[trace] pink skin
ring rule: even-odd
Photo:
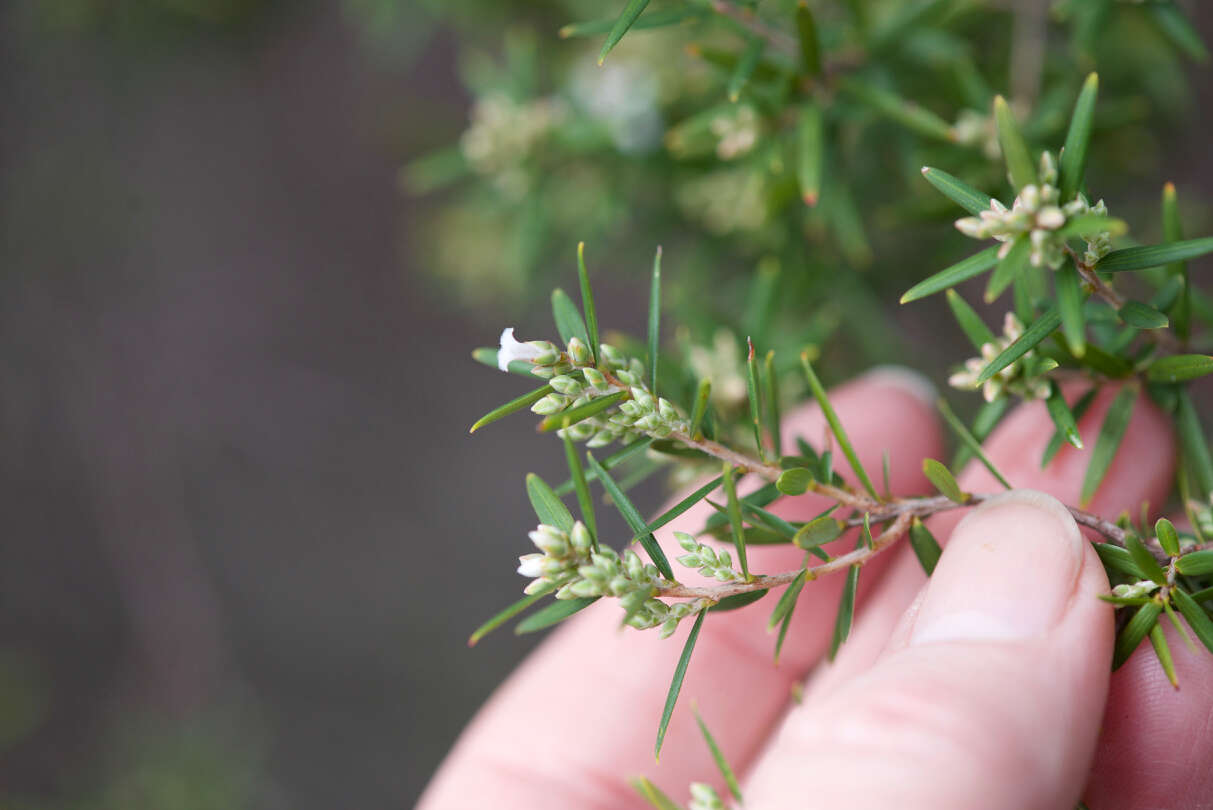
[[[732,765],[745,775],[747,807],[886,806],[892,795],[901,807],[1072,807],[1090,771],[1091,808],[1208,807],[1208,794],[1207,770],[1213,663],[1173,642],[1184,690],[1172,691],[1145,649],[1111,679],[1113,701],[1090,769],[1107,689],[1111,629],[1108,609],[1093,597],[1108,585],[1092,551],[1083,550],[1066,579],[1051,582],[1052,564],[1024,588],[1069,606],[1040,637],[985,645],[962,641],[913,643],[918,605],[940,604],[985,578],[995,588],[1004,565],[982,570],[980,562],[945,564],[978,541],[966,540],[942,559],[939,568],[966,572],[922,596],[924,578],[908,548],[898,548],[864,567],[857,624],[837,662],[812,672],[804,706],[789,710],[789,689],[817,666],[829,640],[842,577],[829,577],[804,587],[779,668],[771,666],[773,638],[764,632],[769,608],[708,615],[658,765],[651,757],[657,721],[689,621],[672,640],[660,641],[653,632],[615,631],[621,614],[615,604],[596,605],[557,631],[501,686],[463,735],[421,799],[421,810],[490,806],[510,808],[638,808],[647,806],[626,783],[627,776],[645,774],[677,799],[690,781],[711,781],[716,772],[688,708],[695,699]],[[923,457],[943,458],[940,431],[928,401],[901,380],[880,372],[841,387],[831,395],[867,469],[879,471],[882,449],[889,448],[894,492],[926,492],[919,465]],[[1163,498],[1174,460],[1166,420],[1143,400],[1093,508],[1105,515]],[[1038,458],[1051,430],[1042,405],[1013,412],[987,444],[991,456],[1012,481],[1075,502],[1087,454],[1064,449],[1047,472],[1038,471]],[[1013,537],[1033,520],[1012,505],[975,520],[986,535]],[[784,548],[753,548],[751,569],[773,573],[797,566],[801,555]],[[792,416],[785,432],[820,444],[825,422],[814,407]],[[821,500],[806,496],[777,505],[788,519],[803,519],[824,508]],[[700,526],[706,512],[693,509],[660,537],[669,554],[679,553],[670,532]],[[1105,394],[1082,422],[1083,437],[1094,438],[1109,400]],[[999,489],[983,469],[969,469],[961,485],[990,493]],[[960,512],[938,516],[931,528],[943,542],[962,517]],[[1142,755],[1141,732],[1158,728],[1152,738],[1169,741],[1156,757]],[[1066,527],[1032,533],[1065,536]]]

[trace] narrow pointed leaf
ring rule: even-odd
[[[711,734],[698,710],[694,709],[694,713],[697,724],[708,747],[715,763],[731,793],[739,803],[742,799],[740,788],[736,777],[715,740]]]
[[[603,467],[608,470],[614,469],[633,456],[649,447],[653,442],[651,438],[643,437],[633,441],[606,457],[600,462]],[[554,489],[555,493],[560,496],[573,492],[575,487],[574,482],[570,478]],[[591,470],[585,474],[588,483],[597,479],[597,473]]]
[[[629,0],[625,7],[608,34],[598,58],[599,66],[603,63],[607,54],[614,48],[640,16],[648,4],[649,0]]]
[[[542,609],[532,614],[515,626],[515,635],[524,635],[548,628],[563,621],[597,601],[601,597],[588,597],[555,601]]]
[[[1172,592],[1172,598],[1175,605],[1179,610],[1196,636],[1209,650],[1213,652],[1213,622],[1200,606],[1193,600],[1191,596],[1180,588],[1175,588]]]
[[[648,355],[650,379],[650,390],[656,397],[658,393],[657,382],[661,294],[661,268],[662,248],[658,246],[655,254],[652,271],[649,303],[648,324]]]
[[[1155,600],[1139,608],[1117,637],[1114,650],[1113,669],[1117,669],[1126,662],[1131,655],[1156,625],[1162,612],[1162,606]]]
[[[1047,410],[1059,434],[1069,443],[1077,449],[1082,449],[1083,445],[1075,417],[1067,404],[1060,388],[1056,383],[1050,382],[1050,393],[1046,401]]]
[[[683,810],[652,782],[644,777],[636,777],[630,781],[634,789],[656,810]]]
[[[618,391],[611,394],[593,399],[584,405],[545,417],[538,425],[539,432],[551,432],[578,423],[605,411],[629,397],[631,393],[624,391]]]
[[[524,611],[556,589],[553,585],[532,595],[525,596],[499,612],[476,629],[468,639],[468,647],[474,646],[486,635],[499,627],[510,619]]]
[[[553,314],[557,329],[564,343],[568,343],[572,337],[576,337],[588,346],[589,338],[586,325],[576,305],[568,295],[561,289],[557,288],[553,292],[551,298]]]
[[[768,589],[759,589],[741,593],[726,597],[722,599],[713,605],[707,608],[707,612],[727,612],[745,607],[765,597],[769,591]]]
[[[988,195],[950,174],[940,169],[924,166],[921,171],[925,179],[945,195],[973,215],[977,215],[990,208],[992,198]]]
[[[909,540],[912,548],[925,573],[930,577],[942,553],[941,549],[936,539],[919,518],[915,517],[909,529]]]
[[[550,385],[546,385],[536,390],[531,392],[502,405],[486,414],[474,423],[468,432],[473,433],[480,428],[517,411],[527,408],[553,391]]]
[[[994,114],[999,143],[1006,161],[1009,178],[1016,192],[1020,191],[1024,186],[1038,182],[1035,165],[1011,108],[1003,96],[999,95],[994,98]]]
[[[1095,106],[1098,93],[1098,75],[1092,72],[1086,80],[1076,102],[1062,152],[1059,159],[1059,174],[1060,198],[1064,203],[1072,200],[1081,188],[1085,168]]]
[[[1078,215],[1069,219],[1061,228],[1056,231],[1057,235],[1063,238],[1079,236],[1087,237],[1106,232],[1112,236],[1119,236],[1125,234],[1128,229],[1127,223],[1123,220],[1102,215],[1088,213]]]
[[[874,485],[863,467],[847,434],[809,360],[807,352],[802,352],[801,361],[812,392],[830,426],[831,430],[848,461],[854,473],[869,494],[874,498],[878,498]]]
[[[1134,386],[1126,385],[1120,391],[1108,410],[1092,451],[1084,478],[1080,500],[1080,505],[1087,505],[1098,489],[1112,463],[1131,418],[1138,391]]]
[[[804,74],[810,76],[818,76],[822,70],[819,41],[814,17],[805,0],[800,0],[796,9],[796,23],[801,61],[801,69]]]
[[[1146,8],[1160,29],[1187,57],[1201,63],[1209,61],[1209,51],[1197,29],[1187,17],[1181,8],[1173,2],[1164,1],[1146,4]]]
[[[947,142],[955,142],[955,135],[950,124],[932,111],[882,88],[855,78],[843,78],[838,83],[839,88],[870,108],[910,130],[926,137]]]
[[[783,646],[799,595],[802,590],[807,578],[807,572],[802,570],[800,574],[790,584],[781,599],[781,603],[787,600],[787,605],[781,612],[778,605],[776,611],[781,614],[775,649],[775,663],[778,664]]]
[[[655,749],[655,757],[659,758],[661,749],[672,714],[685,677],[694,647],[701,630],[706,615],[706,611],[700,611],[688,636],[676,667],[659,724]]]
[[[1165,314],[1143,303],[1136,301],[1128,301],[1118,311],[1118,317],[1127,325],[1140,329],[1155,329],[1164,328],[1169,325],[1169,319]]]
[[[1138,567],[1131,554],[1125,549],[1110,543],[1096,542],[1093,546],[1105,567],[1139,579],[1146,579],[1145,573]]]
[[[1055,309],[1050,309],[1028,327],[1020,337],[1004,350],[982,370],[977,380],[978,384],[983,383],[1034,348],[1052,333],[1060,324],[1061,318]]]
[[[1179,295],[1173,306],[1172,315],[1177,336],[1185,342],[1189,337],[1192,305],[1189,274],[1186,262],[1181,261],[1167,264],[1167,273],[1180,282]],[[1164,239],[1168,243],[1175,243],[1182,240],[1182,228],[1178,205],[1176,189],[1173,183],[1168,182],[1164,186],[1162,198],[1162,219]]]
[[[767,352],[763,372],[763,398],[767,412],[767,429],[769,433],[775,457],[779,457],[782,452],[782,443],[780,396],[777,374],[774,363],[774,350]]]
[[[1145,575],[1149,579],[1161,586],[1166,584],[1167,576],[1165,571],[1137,535],[1133,532],[1127,532],[1125,539],[1125,547],[1137,566]]]
[[[768,630],[773,630],[793,608],[796,600],[807,576],[807,570],[802,570],[798,575],[789,585],[780,598],[768,621]]]
[[[1011,489],[1012,485],[995,466],[985,453],[976,437],[970,432],[944,399],[940,398],[937,402],[937,407],[941,414],[960,440],[999,482],[1007,489]]]
[[[1167,554],[1173,557],[1178,556],[1180,552],[1180,546],[1178,534],[1173,524],[1167,518],[1161,518],[1156,521],[1155,528],[1155,533],[1160,545]],[[1213,562],[1213,553],[1209,557]],[[1181,573],[1190,573],[1181,569]],[[1213,572],[1213,565],[1209,569]]]
[[[1192,483],[1201,501],[1213,496],[1213,458],[1195,407],[1187,390],[1179,390],[1177,397],[1175,423],[1181,452],[1185,461],[1191,468],[1193,474]]]
[[[578,275],[586,328],[589,342],[589,349],[593,358],[597,362],[600,342],[598,322],[595,303],[584,258],[584,242],[578,242],[577,254]]]
[[[1028,265],[1030,250],[1029,239],[1021,236],[1014,241],[1010,249],[1003,258],[999,260],[994,272],[988,280],[987,287],[984,294],[985,303],[992,303],[1006,290],[1025,269]]]
[[[748,353],[747,358],[747,395],[749,406],[749,412],[755,439],[757,451],[760,458],[765,459],[765,447],[762,438],[761,415],[761,408],[758,391],[757,380],[758,373],[754,347],[751,341],[747,338]]]
[[[956,480],[950,471],[941,463],[934,459],[928,458],[923,460],[923,473],[940,492],[955,503],[962,504],[968,501],[969,495],[961,490]]]
[[[632,539],[637,542],[642,534],[650,534],[663,527],[687,511],[693,506],[701,501],[711,492],[721,485],[724,476],[718,476],[696,490],[648,524],[644,532],[636,534]]]
[[[1062,331],[1070,351],[1076,357],[1082,357],[1086,351],[1085,321],[1083,310],[1084,299],[1077,270],[1071,261],[1067,261],[1054,274],[1055,289],[1058,311],[1061,317]]]
[[[700,16],[698,10],[689,6],[676,6],[669,8],[656,10],[641,16],[633,22],[630,30],[644,30],[671,26],[691,18]],[[568,38],[592,36],[609,33],[618,21],[617,16],[564,25],[560,28],[558,34],[560,38]]]
[[[833,661],[839,649],[849,636],[853,620],[858,579],[860,571],[860,566],[852,564],[846,575],[846,579],[842,593],[828,656],[828,661]]]
[[[998,264],[997,254],[1000,246],[992,246],[933,275],[915,285],[902,295],[900,303],[905,304],[945,290],[971,278],[978,276]]]
[[[711,383],[709,379],[702,379],[699,384],[691,416],[689,435],[694,438],[700,434],[701,425],[706,414],[711,392]]]
[[[1041,464],[1042,469],[1046,467],[1056,455],[1064,441],[1069,441],[1069,436],[1059,428],[1050,440],[1042,457]],[[1094,399],[1097,392],[1097,388],[1092,388],[1083,394],[1076,402],[1071,411],[1073,420],[1076,424],[1089,408]],[[1076,447],[1082,448],[1081,442]]]
[[[1156,623],[1154,627],[1150,630],[1149,637],[1157,657],[1169,681],[1176,690],[1179,686],[1172,656],[1161,625]]]
[[[1094,268],[1100,272],[1120,272],[1144,269],[1188,260],[1213,251],[1213,237],[1205,237],[1158,245],[1131,247],[1113,251],[1107,254]]]
[[[811,207],[816,205],[820,197],[824,160],[824,120],[821,108],[815,103],[811,101],[805,104],[802,110],[797,131],[797,175],[801,196],[805,204]]]
[[[740,57],[727,85],[727,95],[730,101],[735,102],[739,100],[742,91],[753,75],[764,51],[766,42],[762,37],[756,35],[751,37]]]
[[[975,440],[979,443],[983,442],[1000,422],[1010,407],[1010,398],[1002,397],[983,404],[974,418],[971,432]],[[963,443],[958,447],[949,469],[963,470],[965,465],[975,456],[971,448]]]
[[[948,289],[946,295],[949,306],[962,330],[975,348],[980,351],[985,344],[994,342],[995,338],[993,333],[981,318],[963,298],[952,289]]]
[[[573,529],[574,521],[571,513],[552,489],[538,474],[530,473],[526,477],[526,486],[528,497],[540,523],[553,526],[567,533]]]
[[[1161,358],[1153,363],[1147,371],[1147,377],[1150,381],[1171,383],[1189,381],[1213,373],[1213,356],[1194,354],[1174,355]]]
[[[727,514],[732,532],[733,540],[739,563],[744,578],[747,582],[750,578],[746,550],[745,536],[743,531],[741,509],[739,504],[733,475],[734,471],[732,465],[725,462],[722,482],[727,498]]]
[[[662,576],[671,581],[675,579],[668,560],[651,532],[648,532],[645,522],[636,508],[608,473],[591,453],[587,453],[587,459],[591,468],[596,474],[604,489],[633,532],[640,535],[639,541]]]
[[[563,437],[563,442],[566,454],[566,460],[574,486],[581,512],[583,522],[588,529],[596,548],[598,541],[598,532],[593,501],[579,456],[578,452],[567,432]]]

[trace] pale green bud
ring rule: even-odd
[[[625,385],[632,386],[639,385],[641,381],[642,377],[634,374],[626,370],[620,370],[615,373],[616,378]]]
[[[526,345],[535,351],[531,358],[533,362],[539,365],[549,365],[557,362],[561,354],[558,348],[549,341],[536,340],[534,341],[528,341]]]
[[[549,415],[561,412],[567,407],[570,401],[569,398],[562,395],[553,393],[547,395],[535,403],[531,407],[531,411],[539,415]]]
[[[576,521],[569,535],[570,540],[574,549],[581,554],[588,553],[592,546],[592,538],[588,528],[580,521]]]
[[[610,387],[603,374],[595,368],[591,367],[586,367],[583,372],[586,382],[597,390],[603,391]]]
[[[565,395],[574,396],[580,394],[583,389],[583,385],[573,377],[565,375],[560,375],[552,378],[549,383],[555,391]]]
[[[588,346],[576,336],[575,336],[569,339],[568,348],[568,353],[574,364],[579,365],[584,365],[591,362],[591,355]]]
[[[600,355],[610,366],[617,367],[624,366],[627,362],[626,356],[617,348],[609,344],[604,343],[600,345]]]
[[[694,552],[698,549],[698,544],[692,535],[678,530],[673,533],[676,540],[683,549],[689,552]]]

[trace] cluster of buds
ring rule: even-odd
[[[1108,210],[1102,200],[1092,206],[1081,193],[1073,200],[1062,204],[1057,186],[1057,168],[1052,154],[1047,151],[1042,154],[1039,175],[1040,183],[1023,186],[1010,209],[997,200],[992,198],[989,208],[976,217],[967,217],[956,221],[955,226],[965,235],[979,239],[992,238],[1004,243],[998,256],[1003,259],[1018,240],[1027,238],[1030,248],[1029,259],[1033,266],[1057,270],[1065,260],[1065,238],[1061,230],[1071,218],[1089,214],[1104,216]],[[1084,261],[1091,266],[1111,249],[1111,234],[1106,232],[1083,235],[1087,245]]]
[[[1048,396],[1050,388],[1044,373],[1056,365],[1050,361],[1039,362],[1030,350],[982,384],[983,396],[987,402],[993,402],[1005,393],[1013,394],[1025,399],[1042,399]],[[964,361],[964,369],[951,375],[948,381],[951,386],[962,389],[971,390],[978,386],[978,378],[985,367],[1023,334],[1024,326],[1014,313],[1007,312],[1004,320],[1003,335],[981,346],[981,356]]]
[[[578,579],[578,569],[590,559],[594,544],[591,534],[582,522],[577,521],[567,533],[555,526],[541,524],[528,535],[539,552],[520,556],[518,573],[533,580],[525,589],[525,593],[532,594],[552,586],[560,587],[556,598],[572,598],[576,595],[566,591],[567,587]]]
[[[688,810],[725,810],[725,804],[714,787],[705,783],[695,782],[690,785],[691,800],[688,806]]]
[[[1112,590],[1113,595],[1120,598],[1136,598],[1147,597],[1152,593],[1159,588],[1158,584],[1150,580],[1143,580],[1128,584],[1122,584],[1115,586]]]
[[[674,536],[681,547],[688,553],[678,557],[678,562],[685,567],[698,569],[701,574],[725,582],[737,579],[739,574],[733,569],[732,560],[728,552],[722,549],[718,551],[709,546],[697,542],[693,536],[683,532],[674,532]]]
[[[713,117],[710,123],[710,131],[717,137],[716,154],[722,160],[731,160],[746,154],[751,151],[757,142],[759,135],[759,121],[754,109],[746,104],[732,109],[727,113]]]
[[[565,351],[549,341],[521,342],[515,339],[512,327],[502,332],[498,357],[499,369],[508,370],[510,362],[523,361],[531,364],[531,374],[549,381],[553,391],[531,405],[532,412],[544,416],[552,416],[583,406],[598,398],[624,391],[630,395],[606,411],[578,422],[560,431],[576,441],[586,441],[589,447],[602,446],[642,434],[663,438],[676,431],[687,432],[689,423],[672,403],[651,393],[645,384],[645,367],[638,359],[629,357],[610,344],[600,344],[597,365],[586,343],[575,336],[570,338]]]
[[[472,109],[470,126],[461,136],[460,147],[465,159],[475,172],[492,177],[499,189],[514,197],[526,192],[527,182],[523,164],[537,150],[542,142],[567,116],[566,106],[559,99],[546,98],[520,103],[503,94],[491,94],[477,99]]]
[[[659,635],[662,639],[667,638],[673,634],[682,620],[695,615],[711,606],[714,601],[704,598],[698,598],[693,600],[668,604],[658,599],[649,598],[625,621],[628,625],[638,629],[643,629],[660,626]]]

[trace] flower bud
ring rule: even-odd
[[[568,341],[568,354],[575,365],[585,365],[591,362],[592,358],[588,347],[582,340],[575,336]]]
[[[611,367],[620,367],[626,365],[627,359],[625,355],[617,348],[609,344],[604,343],[600,345],[600,355]]]
[[[592,546],[592,538],[588,528],[580,521],[576,521],[569,535],[572,546],[579,554],[584,554],[588,553]]]
[[[566,397],[562,395],[553,393],[547,395],[535,403],[531,407],[531,411],[539,415],[551,415],[563,411],[568,405],[570,400]]]
[[[519,557],[519,566],[516,571],[522,576],[534,579],[542,576],[542,565],[545,558],[544,554],[527,554]]]
[[[677,410],[669,401],[664,398],[659,398],[657,401],[659,414],[663,419],[672,421],[679,418]]]
[[[591,367],[586,367],[583,372],[586,382],[596,390],[603,391],[610,387],[603,374],[598,369]]]
[[[1062,210],[1056,206],[1051,205],[1043,207],[1037,214],[1036,222],[1039,227],[1044,228],[1051,231],[1061,227],[1065,222],[1066,217]]]
[[[698,544],[692,535],[685,532],[675,531],[674,536],[679,545],[685,550],[689,552],[697,552]]]
[[[583,386],[579,381],[572,377],[567,375],[561,375],[552,377],[549,383],[555,391],[565,395],[574,396],[578,395],[582,391]]]

